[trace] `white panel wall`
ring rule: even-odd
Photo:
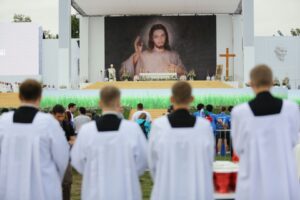
[[[221,54],[225,54],[226,52],[226,48],[229,48],[230,53],[234,52],[233,51],[233,29],[232,16],[230,15],[217,15],[217,61],[217,65],[219,64],[223,65],[223,74],[222,79],[226,74],[226,58],[218,56]],[[231,76],[233,73],[233,67],[234,69],[233,62],[234,64],[233,59],[230,59],[229,66],[229,75]]]
[[[58,59],[57,52],[59,48],[57,39],[46,39],[48,40],[43,40],[42,47],[42,75],[43,83],[49,85],[54,85],[56,88],[58,85]]]
[[[59,43],[57,39],[46,39],[48,40],[43,40],[42,47],[42,80],[44,84],[49,85],[53,85],[57,88],[61,86],[58,82],[59,75],[61,70],[59,70],[58,65],[59,58],[58,57]],[[78,61],[80,56],[79,49],[76,39],[72,39],[71,44],[71,81],[70,86],[71,84],[72,88],[77,88],[79,84],[78,66],[79,62]]]
[[[104,81],[103,80],[101,76],[101,71],[102,69],[104,75],[105,63],[105,45],[104,40],[105,42],[104,21],[104,17],[90,17],[89,20],[89,73],[89,78],[90,82]]]
[[[291,82],[291,86],[294,88],[300,85],[300,37],[255,37],[255,64],[259,64],[263,63],[268,65],[272,68],[274,76],[278,78],[281,82],[285,77],[289,77]],[[280,55],[283,55],[283,59],[281,61],[276,54],[276,51],[278,51]]]
[[[240,15],[235,15],[232,17],[233,21],[233,53],[237,54],[236,55],[236,57],[234,59],[234,65],[233,63],[234,68],[234,72],[233,77],[234,75],[234,80],[240,83],[243,83],[244,79],[244,64],[243,45],[243,37],[242,33],[243,27],[243,17]]]

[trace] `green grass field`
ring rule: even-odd
[[[140,179],[141,186],[142,188],[143,200],[150,200],[151,192],[153,184],[152,180],[150,176],[150,173],[147,171]],[[82,179],[81,175],[79,175],[74,169],[73,171],[73,175],[72,194],[72,200],[80,200],[81,183]],[[228,155],[224,157],[220,156],[216,156],[216,160],[222,160],[227,161],[231,160],[231,157]]]

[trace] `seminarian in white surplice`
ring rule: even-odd
[[[270,89],[273,83],[272,72],[268,66],[261,65],[254,68],[250,73],[251,86],[256,94],[256,98],[249,102],[238,106],[232,111],[232,133],[234,149],[235,149],[240,158],[240,165],[237,185],[236,200],[300,200],[300,186],[297,174],[295,156],[293,149],[298,142],[298,133],[300,129],[300,119],[299,106],[292,102],[276,98],[270,93]]]
[[[38,107],[41,99],[42,89],[40,84],[33,80],[27,80],[20,86],[19,93],[21,105],[15,112],[10,112],[2,115],[0,119],[0,200],[62,200],[62,193],[61,184],[69,158],[69,146],[65,138],[64,133],[59,124],[50,114],[39,112]]]
[[[81,199],[84,200],[142,200],[139,179],[139,175],[143,174],[147,167],[147,144],[146,139],[139,125],[133,122],[122,119],[120,113],[120,91],[116,88],[112,86],[107,86],[101,90],[100,105],[102,109],[102,116],[97,120],[84,125],[80,129],[79,134],[71,153],[71,161],[73,166],[79,173],[83,175],[83,179]]]
[[[164,116],[154,121],[150,134],[149,155],[149,165],[154,183],[154,187],[152,191],[151,200],[213,200],[213,179],[212,166],[214,159],[214,138],[212,128],[210,124],[207,120],[201,118],[197,118],[189,113],[189,104],[193,101],[191,85],[186,82],[177,82],[173,87],[171,101],[174,107],[174,112],[166,116]]]

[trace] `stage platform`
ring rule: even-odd
[[[172,85],[177,81],[142,81],[138,82],[128,81],[119,81],[115,82],[99,82],[93,83],[84,88],[85,89],[100,89],[108,85],[113,85],[121,89],[168,89],[172,87]],[[194,88],[233,88],[231,85],[221,81],[188,81],[192,86]]]
[[[18,107],[20,104],[19,97],[18,99],[18,94],[16,93],[0,93],[0,108],[11,107]]]

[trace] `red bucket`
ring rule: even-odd
[[[221,193],[228,193],[229,191],[230,179],[230,175],[232,174],[228,173],[214,173],[215,175],[215,186],[216,192]]]
[[[233,191],[235,191],[237,181],[237,177],[238,165],[231,162],[225,161],[217,161],[215,162],[214,163],[214,181],[215,191],[218,193],[229,193]]]

